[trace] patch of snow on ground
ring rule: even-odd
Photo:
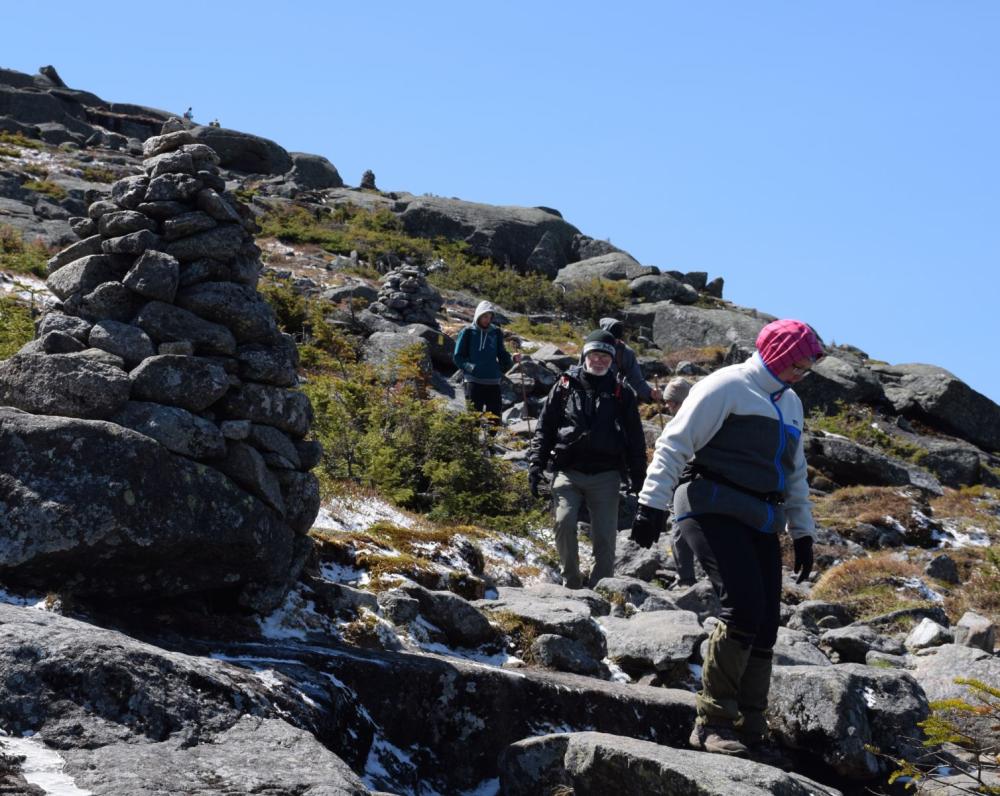
[[[602,662],[608,669],[610,673],[610,681],[614,682],[629,683],[633,682],[632,678],[627,674],[616,664],[608,658],[605,658]]]
[[[868,687],[865,687],[863,694],[867,707],[875,709],[877,706],[877,700],[876,695],[872,688]]]
[[[399,767],[415,770],[416,766],[409,755],[388,741],[383,737],[376,735],[371,745],[369,755],[365,764],[365,772],[361,779],[370,790],[380,790],[380,784],[392,783],[395,778],[385,767],[382,761],[388,758],[394,758]],[[422,784],[418,784],[418,790],[409,792],[415,796],[439,796],[438,792]]]
[[[0,274],[0,292],[6,293],[23,302],[36,305],[47,306],[56,302],[58,297],[51,293],[43,280],[33,275],[25,274],[18,274],[13,276],[6,274]]]
[[[938,542],[941,547],[961,548],[970,546],[979,547],[990,547],[991,541],[988,532],[984,529],[973,526],[963,529],[954,523],[943,521],[943,526],[947,535],[935,531],[933,535],[934,540]]]
[[[463,792],[459,796],[497,796],[500,792],[500,783],[498,778],[485,780],[471,790]]]
[[[944,596],[931,588],[919,578],[914,577],[905,579],[901,588],[907,588],[917,592],[923,599],[939,603],[944,603]]]
[[[21,607],[31,607],[47,611],[46,598],[40,598],[36,596],[25,596],[13,594],[3,589],[0,589],[0,603],[4,603]]]
[[[376,522],[386,521],[403,528],[412,528],[417,525],[417,521],[376,497],[335,497],[322,507],[312,527],[319,529],[335,531],[365,531]]]
[[[331,562],[325,562],[320,567],[320,574],[323,579],[335,583],[341,583],[354,586],[359,586],[367,584],[370,580],[369,572],[346,565],[339,564]]]
[[[20,773],[28,783],[40,787],[49,796],[93,796],[92,791],[82,789],[77,787],[73,779],[63,772],[65,762],[59,754],[32,737],[17,738],[5,737],[2,742],[4,751],[14,755],[23,755],[25,759]]]
[[[309,630],[331,630],[330,623],[326,617],[316,611],[313,601],[304,599],[300,593],[293,591],[288,594],[283,604],[266,617],[258,618],[257,622],[264,637],[273,640],[306,640]]]

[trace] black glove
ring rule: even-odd
[[[666,511],[640,504],[630,534],[630,539],[642,548],[650,548],[659,538],[665,527]]]
[[[642,489],[645,479],[645,472],[639,473],[632,473],[629,479],[629,483],[627,491],[632,494],[638,495]]]
[[[537,499],[542,497],[541,496],[539,489],[542,479],[542,475],[541,471],[534,469],[530,469],[528,475],[529,488],[532,496]]]
[[[813,538],[810,536],[804,536],[793,540],[794,556],[794,561],[793,572],[798,575],[796,582],[800,584],[807,580],[812,570],[814,561],[813,550]]]

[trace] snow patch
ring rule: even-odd
[[[403,528],[412,528],[417,525],[417,521],[385,502],[375,497],[339,497],[331,500],[321,508],[312,527],[323,530],[347,532],[364,531],[377,522],[386,521]]]
[[[46,746],[40,741],[32,737],[15,738],[5,737],[2,742],[4,751],[10,754],[24,756],[21,774],[28,783],[40,787],[48,796],[93,796],[93,792],[77,787],[73,779],[63,772],[65,761],[56,751]]]
[[[902,585],[898,590],[905,588],[910,589],[918,593],[923,599],[934,602],[940,603],[944,603],[944,596],[931,588],[919,578],[914,577],[903,580]]]

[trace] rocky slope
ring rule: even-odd
[[[580,232],[550,208],[499,208],[453,199],[347,188],[332,163],[238,131],[186,126],[160,111],[113,103],[64,87],[53,70],[33,77],[0,69],[0,223],[53,248],[43,283],[12,271],[2,284],[35,303],[38,336],[0,366],[0,577],[8,590],[0,607],[0,728],[17,737],[7,792],[45,792],[33,768],[40,754],[58,752],[78,793],[466,794],[851,793],[882,785],[893,764],[869,750],[913,759],[929,701],[959,694],[955,673],[1000,684],[995,632],[1000,596],[985,550],[1000,543],[1000,408],[939,367],[880,363],[851,346],[836,346],[799,390],[811,415],[806,442],[821,529],[819,567],[829,570],[815,585],[786,582],[769,721],[792,766],[789,772],[686,750],[701,655],[716,609],[708,581],[678,589],[666,540],[647,552],[619,536],[615,576],[581,592],[555,585],[551,536],[543,526],[526,535],[440,527],[350,488],[321,502],[312,470],[321,452],[308,436],[313,410],[296,386],[296,349],[256,290],[259,278],[286,277],[295,294],[326,305],[325,319],[359,336],[367,360],[385,368],[414,343],[435,394],[461,406],[450,358],[453,336],[479,296],[436,288],[426,277],[449,264],[387,250],[372,258],[253,234],[271,214],[299,207],[322,217],[359,208],[388,215],[410,240],[446,239],[474,254],[570,288],[596,278],[623,285],[631,301],[620,315],[644,345],[647,374],[697,377],[746,355],[769,316],[722,300],[722,280],[697,273],[664,273]],[[520,342],[531,355],[505,383],[505,457],[519,462],[532,411],[572,356],[525,334]],[[946,750],[956,771],[970,762],[957,750]],[[648,438],[655,439],[661,419],[649,417]]]

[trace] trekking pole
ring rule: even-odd
[[[663,416],[663,410],[664,404],[663,397],[663,393],[660,387],[658,378],[655,382],[656,389],[660,394],[660,398],[658,402],[657,411],[659,422],[660,432],[662,433],[665,427],[665,422]]]
[[[528,425],[529,435],[533,434],[525,384],[525,373],[523,367],[524,360],[522,351],[520,338],[519,337],[517,343],[519,352],[521,355],[521,360],[518,362],[521,388],[522,399],[524,407],[525,417]]]

